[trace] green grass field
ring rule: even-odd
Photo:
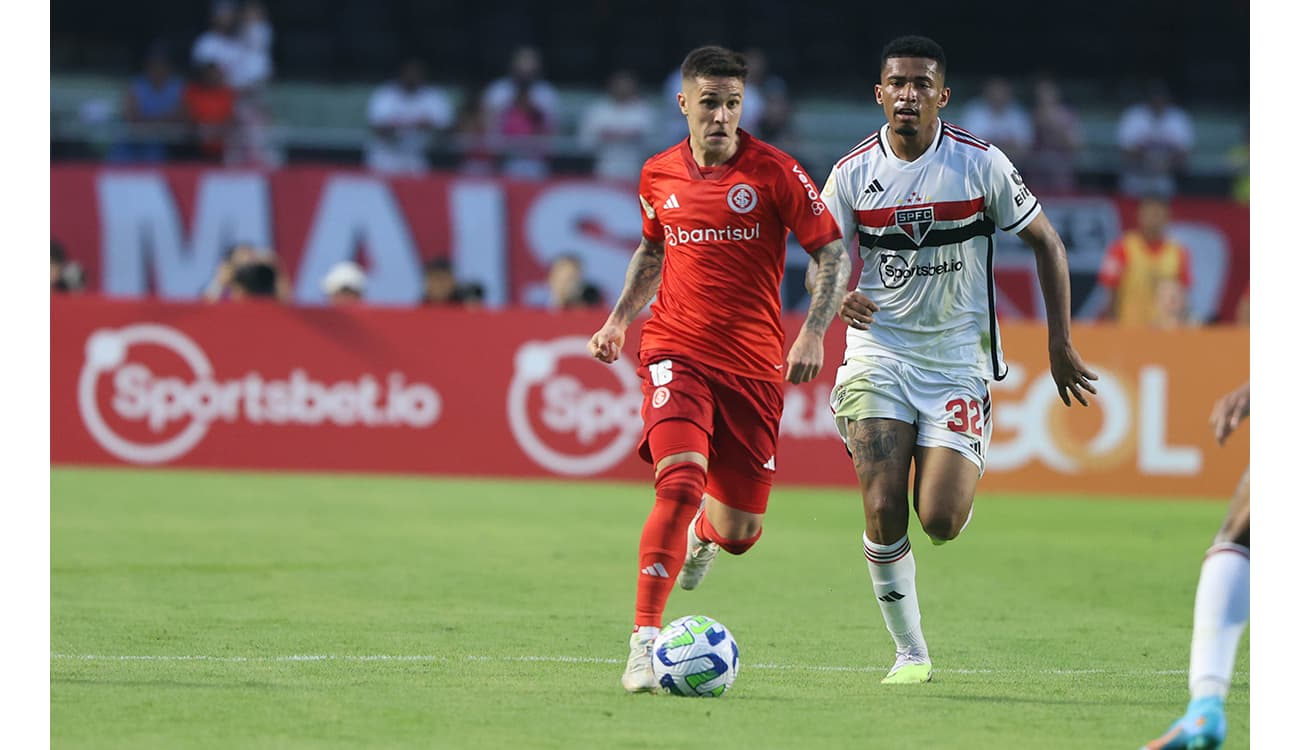
[[[51,479],[51,729],[54,748],[295,748],[300,747],[583,748],[1134,748],[1162,732],[1184,706],[1192,604],[1200,559],[1222,517],[1225,503],[982,496],[972,525],[959,541],[934,549],[914,527],[921,602],[936,672],[928,686],[878,685],[893,655],[861,558],[861,515],[855,492],[781,488],[775,490],[763,541],[743,558],[722,557],[698,591],[673,593],[667,617],[699,613],[716,617],[736,633],[743,667],[733,690],[719,700],[624,694],[618,684],[630,625],[640,527],[651,501],[649,485],[72,469],[55,469]],[[1249,746],[1249,646],[1244,638],[1229,704],[1229,748]]]

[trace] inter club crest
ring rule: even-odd
[[[925,206],[910,208],[899,208],[895,213],[895,223],[919,248],[934,222],[934,206]]]

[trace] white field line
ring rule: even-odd
[[[178,655],[115,655],[51,653],[51,661],[159,662],[260,663],[345,662],[529,662],[621,665],[624,660],[595,657],[530,655],[520,656],[497,656],[471,655],[452,657],[431,655],[345,654],[315,654],[248,656]],[[1186,669],[1168,669],[1164,670],[1085,668],[1036,670],[1024,669],[987,669],[940,667],[934,671],[961,674],[1037,674],[1062,676],[1100,674],[1148,675],[1180,675],[1188,673]],[[889,665],[871,666],[849,666],[755,663],[742,663],[742,669],[751,669],[796,672],[834,672],[873,673],[888,670]]]

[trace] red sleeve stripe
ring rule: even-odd
[[[931,204],[934,210],[934,220],[939,221],[961,221],[971,218],[984,209],[985,201],[982,196],[971,200],[940,202]],[[894,222],[894,213],[899,207],[878,208],[880,209],[859,210],[855,211],[859,225],[864,227],[881,228],[892,226]]]
[[[969,131],[953,124],[945,121],[944,126],[952,133],[956,133],[987,147],[991,145],[990,141],[980,138]]]
[[[875,147],[880,142],[878,133],[863,142],[860,147],[843,157],[834,167],[838,168],[850,159]]]
[[[987,151],[988,147],[959,134],[955,131],[949,130],[947,133],[948,137],[952,140],[978,149],[983,151]]]

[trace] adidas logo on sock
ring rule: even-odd
[[[877,179],[873,179],[871,183],[868,186],[865,191],[867,193],[874,193],[883,192],[884,189]]]
[[[680,207],[678,200],[675,194],[670,194],[669,198],[665,202],[662,207],[663,209],[676,208]]]
[[[881,601],[888,602],[894,602],[902,600],[905,596],[895,591],[891,591],[888,593],[877,598]]]
[[[657,562],[640,570],[641,573],[647,576],[668,578],[669,577],[666,569],[662,563]]]

